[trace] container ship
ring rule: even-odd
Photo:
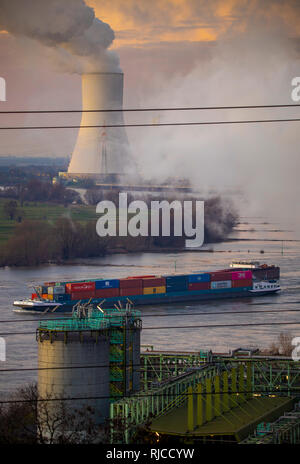
[[[35,288],[35,292],[27,299],[19,301],[14,301],[14,311],[37,312],[71,312],[76,304],[87,303],[104,308],[116,306],[125,306],[129,302],[134,305],[160,305],[166,303],[181,303],[204,300],[258,296],[277,293],[280,289],[280,268],[273,265],[262,264],[252,261],[235,261],[226,269],[209,272],[197,272],[189,274],[175,274],[163,276],[148,275],[140,276],[132,276],[118,279],[114,278],[109,279],[99,278],[78,281],[60,282],[47,282]]]

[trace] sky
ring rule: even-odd
[[[124,107],[142,107],[205,106],[279,104],[291,103],[292,78],[300,75],[300,2],[294,0],[125,0],[65,0],[29,0],[0,0],[0,75],[7,80],[7,102],[0,102],[0,109],[81,109],[80,73],[96,63],[98,55],[101,66],[120,67],[124,73]],[[163,179],[170,176],[184,176],[197,185],[242,188],[250,210],[258,214],[271,209],[289,217],[298,212],[299,182],[299,122],[270,124],[168,128],[131,129],[127,131],[133,154],[137,161],[141,172],[150,179]],[[54,131],[1,131],[0,155],[70,156],[76,140],[77,130]],[[140,122],[199,121],[298,117],[299,109],[163,113],[126,115],[126,122]],[[2,116],[1,125],[42,123],[41,116]],[[45,123],[78,124],[81,116],[42,116]],[[94,36],[85,34],[84,29],[92,21],[101,33],[101,45],[94,40]]]

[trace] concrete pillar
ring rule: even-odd
[[[228,387],[229,389],[228,380],[228,373],[229,372],[225,371],[223,373],[223,393],[222,397],[223,407],[224,412],[230,411],[229,410],[229,398]]]
[[[220,376],[218,375],[216,375],[215,380],[215,386],[214,405],[215,415],[219,417],[222,413],[221,391],[220,384]]]
[[[237,372],[236,368],[232,368],[231,373],[231,397],[230,406],[231,408],[237,406],[237,399],[236,395],[237,387]]]
[[[188,431],[193,431],[194,427],[194,416],[193,393],[193,389],[191,385],[189,388],[188,386],[188,422],[187,420],[188,424],[187,425]]]
[[[245,389],[244,384],[244,368],[243,364],[240,364],[239,369],[239,394],[238,399],[239,397],[239,403],[241,403],[245,401],[245,397],[244,392]]]
[[[247,378],[246,383],[247,385],[246,389],[248,393],[247,392],[247,397],[250,398],[252,398],[252,369],[251,362],[248,362],[247,365]]]
[[[199,428],[202,424],[203,426],[203,400],[202,389],[202,385],[200,382],[197,386],[196,393],[197,391],[197,415],[196,424]]]
[[[212,382],[210,378],[206,378],[206,421],[211,421],[213,418],[213,414],[212,395]]]

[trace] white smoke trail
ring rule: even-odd
[[[242,213],[271,217],[294,224],[300,234],[300,212],[299,207],[300,187],[298,176],[300,167],[299,148],[299,122],[288,123],[185,127],[152,128],[141,131],[128,131],[131,143],[138,155],[142,174],[150,179],[163,180],[173,176],[187,177],[196,187],[218,189],[222,192],[227,189],[240,189],[245,197]],[[141,93],[140,105],[146,107],[206,106],[272,104],[293,104],[291,97],[291,79],[299,75],[300,63],[297,36],[290,36],[290,31],[275,19],[268,24],[251,17],[243,32],[231,31],[211,49],[210,59],[198,61],[197,65],[186,75],[167,75],[156,81],[158,86],[149,93]],[[160,122],[260,119],[298,118],[299,108],[290,109],[224,111],[168,113],[159,114]]]
[[[119,71],[119,60],[117,55],[108,49],[114,40],[114,32],[108,24],[95,17],[94,10],[85,4],[84,0],[0,0],[0,30],[4,30],[21,39],[31,39],[55,51],[54,57],[57,64],[67,65],[70,72],[96,72]]]

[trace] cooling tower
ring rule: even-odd
[[[112,128],[105,127],[108,125],[124,125],[123,112],[118,112],[82,113],[81,125],[76,143],[68,170],[69,174],[121,175],[134,173],[135,165],[131,157],[127,135],[124,127]],[[91,110],[122,109],[123,105],[123,73],[89,73],[82,75],[82,110]],[[91,128],[83,128],[88,125],[96,125],[101,127]]]

